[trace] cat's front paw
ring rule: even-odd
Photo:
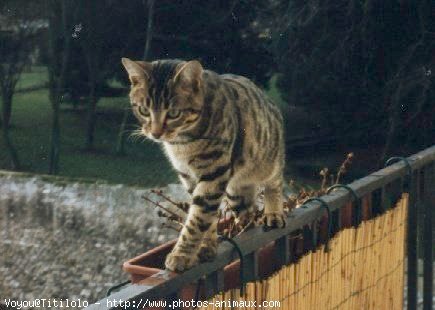
[[[264,214],[263,217],[262,221],[266,229],[267,228],[283,228],[285,225],[286,221],[284,212],[270,212]]]
[[[217,251],[217,245],[215,246],[202,246],[199,251],[198,254],[198,259],[202,262],[210,261],[214,259],[216,257]]]
[[[166,258],[165,265],[166,268],[172,271],[179,272],[181,272],[191,268],[192,267],[196,264],[198,260],[197,261],[196,255],[190,255],[178,253],[171,252]]]

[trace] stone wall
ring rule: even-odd
[[[109,184],[101,181],[76,179],[0,171],[0,280],[0,291],[4,297],[26,300],[34,298],[81,298],[92,302],[104,296],[105,292],[111,285],[124,281],[127,277],[120,268],[122,262],[176,236],[176,232],[161,228],[161,219],[156,215],[155,208],[145,201],[141,196],[146,195],[155,201],[162,201],[148,189],[117,184]],[[168,195],[180,201],[186,201],[188,195],[180,185],[173,184],[161,189]]]
[[[163,200],[150,192],[150,189],[128,186],[120,184],[111,184],[98,180],[76,179],[53,176],[8,172],[0,170],[0,209],[22,215],[32,215],[37,218],[41,217],[55,225],[58,221],[58,213],[67,210],[77,213],[81,213],[86,220],[107,225],[108,233],[116,233],[117,220],[120,215],[133,225],[140,219],[142,225],[150,227],[158,227],[161,222],[154,212],[150,212],[153,207],[142,198],[145,194],[157,202]],[[178,184],[171,184],[161,190],[171,196],[183,201],[187,199],[187,192]],[[158,232],[151,231],[150,239],[157,241],[162,241]]]

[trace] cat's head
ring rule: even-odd
[[[161,60],[151,62],[133,61],[127,58],[122,58],[122,62],[129,76],[131,83],[130,99],[133,111],[141,126],[142,133],[151,139],[158,141],[170,141],[175,139],[181,134],[190,130],[196,126],[200,118],[203,106],[203,96],[202,77],[203,69],[199,61]]]

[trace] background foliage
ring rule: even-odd
[[[2,124],[0,168],[46,173],[103,178],[115,182],[135,183],[149,186],[174,181],[174,175],[157,146],[148,142],[125,140],[135,124],[128,110],[127,79],[120,63],[120,57],[155,59],[164,58],[199,59],[205,67],[220,73],[230,72],[247,76],[265,88],[282,109],[286,120],[288,154],[291,158],[288,173],[303,172],[312,176],[319,171],[319,156],[324,161],[322,165],[336,165],[345,152],[352,150],[363,156],[362,174],[393,153],[410,154],[435,142],[434,66],[435,62],[435,22],[431,2],[427,0],[408,2],[390,0],[340,1],[299,0],[165,1],[145,0],[118,1],[54,0],[21,1],[1,0],[0,5],[0,54],[2,90]]]
[[[281,26],[282,35],[276,40],[276,55],[279,71],[283,73],[279,79],[279,86],[288,102],[321,111],[327,120],[331,134],[356,133],[366,141],[386,144],[384,153],[389,153],[392,147],[399,142],[419,147],[428,146],[434,142],[434,79],[433,68],[435,64],[435,22],[433,14],[433,4],[429,1],[419,1],[407,2],[391,0],[383,1],[310,1],[285,1],[287,6],[281,9],[285,12]]]

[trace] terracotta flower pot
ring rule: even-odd
[[[175,239],[154,248],[142,254],[127,261],[123,265],[123,270],[130,274],[130,279],[133,283],[137,283],[142,280],[155,274],[165,269],[164,262],[166,257],[172,250],[176,243],[177,239]],[[222,231],[229,226],[230,222],[229,220],[220,220],[218,224],[219,231]]]
[[[137,284],[149,277],[159,272],[164,270],[164,262],[167,254],[171,251],[177,240],[172,240],[127,261],[123,265],[123,270],[130,274],[130,279],[133,283]],[[266,277],[272,274],[276,269],[274,262],[271,258],[275,249],[273,241],[258,252],[259,277]],[[224,267],[224,290],[228,290],[239,286],[240,284],[239,274],[240,268],[240,263],[238,260]]]
[[[166,256],[170,253],[175,244],[177,240],[175,238],[174,240],[167,242],[148,251],[123,263],[123,270],[128,273],[129,273],[131,282],[136,283],[161,271],[165,268],[164,263]]]

